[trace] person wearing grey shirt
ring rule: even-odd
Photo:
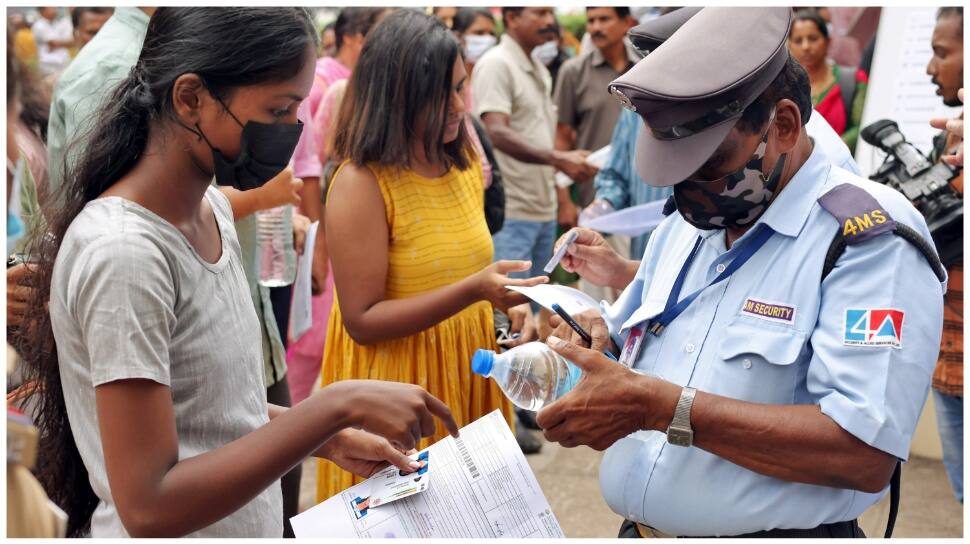
[[[52,498],[67,511],[69,537],[282,537],[282,507],[279,478],[309,455],[324,457],[359,475],[368,476],[389,462],[408,472],[417,468],[403,453],[434,432],[436,416],[454,436],[458,427],[447,407],[418,386],[376,381],[347,381],[325,388],[291,410],[267,403],[257,318],[250,301],[229,200],[209,185],[212,178],[243,191],[258,187],[285,168],[302,130],[295,113],[312,84],[316,33],[305,8],[159,8],[152,18],[138,62],[101,109],[89,141],[66,180],[67,206],[52,216],[51,235],[36,244],[38,286],[25,320],[38,339],[24,356],[31,386],[40,403],[38,420],[43,456],[37,472]]]

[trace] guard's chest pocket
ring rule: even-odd
[[[788,327],[765,325],[755,325],[741,318],[735,320],[722,332],[720,343],[710,366],[711,376],[710,384],[716,393],[730,397],[758,403],[792,403],[794,399],[794,390],[800,374],[804,374],[803,366],[795,365],[806,346],[807,334]]]

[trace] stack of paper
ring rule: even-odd
[[[500,411],[496,411],[462,428],[460,438],[446,437],[417,456],[426,463],[421,471],[404,476],[391,467],[291,519],[296,538],[558,538],[565,537],[525,458]]]

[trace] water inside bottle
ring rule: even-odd
[[[279,287],[291,284],[295,278],[295,258],[292,241],[292,226],[286,205],[276,208],[257,212],[257,228],[259,247],[259,284],[266,287]]]
[[[527,410],[536,411],[553,402],[571,389],[579,379],[579,372],[570,373],[570,367],[553,352],[549,350],[536,353],[523,354],[516,358],[519,365],[517,369],[511,370],[509,378],[506,384],[506,394],[516,405]]]

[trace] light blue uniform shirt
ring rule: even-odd
[[[814,404],[843,428],[866,443],[904,460],[929,388],[941,337],[944,288],[918,249],[898,236],[887,233],[849,247],[820,287],[824,256],[840,223],[815,201],[826,191],[845,182],[862,188],[876,199],[890,216],[931,240],[923,218],[900,193],[833,166],[818,146],[754,227],[727,251],[723,231],[698,231],[675,213],[660,225],[651,238],[635,280],[606,312],[612,338],[622,347],[631,327],[661,313],[676,277],[699,235],[704,238],[686,277],[681,298],[708,284],[735,256],[738,248],[757,230],[770,227],[776,234],[728,280],[707,289],[657,337],[648,332],[633,366],[638,372],[655,374],[671,382],[722,396],[763,404]],[[684,448],[668,445],[664,433],[641,431],[620,440],[608,449],[600,467],[600,485],[606,501],[617,514],[673,535],[733,535],[778,528],[809,528],[855,518],[884,495],[783,481],[750,471],[697,447]],[[902,311],[901,347],[848,345],[878,328],[881,334],[893,334],[892,324],[859,322],[862,316],[884,321],[886,308]],[[743,309],[748,301],[770,305],[754,309],[790,308],[772,320]]]

